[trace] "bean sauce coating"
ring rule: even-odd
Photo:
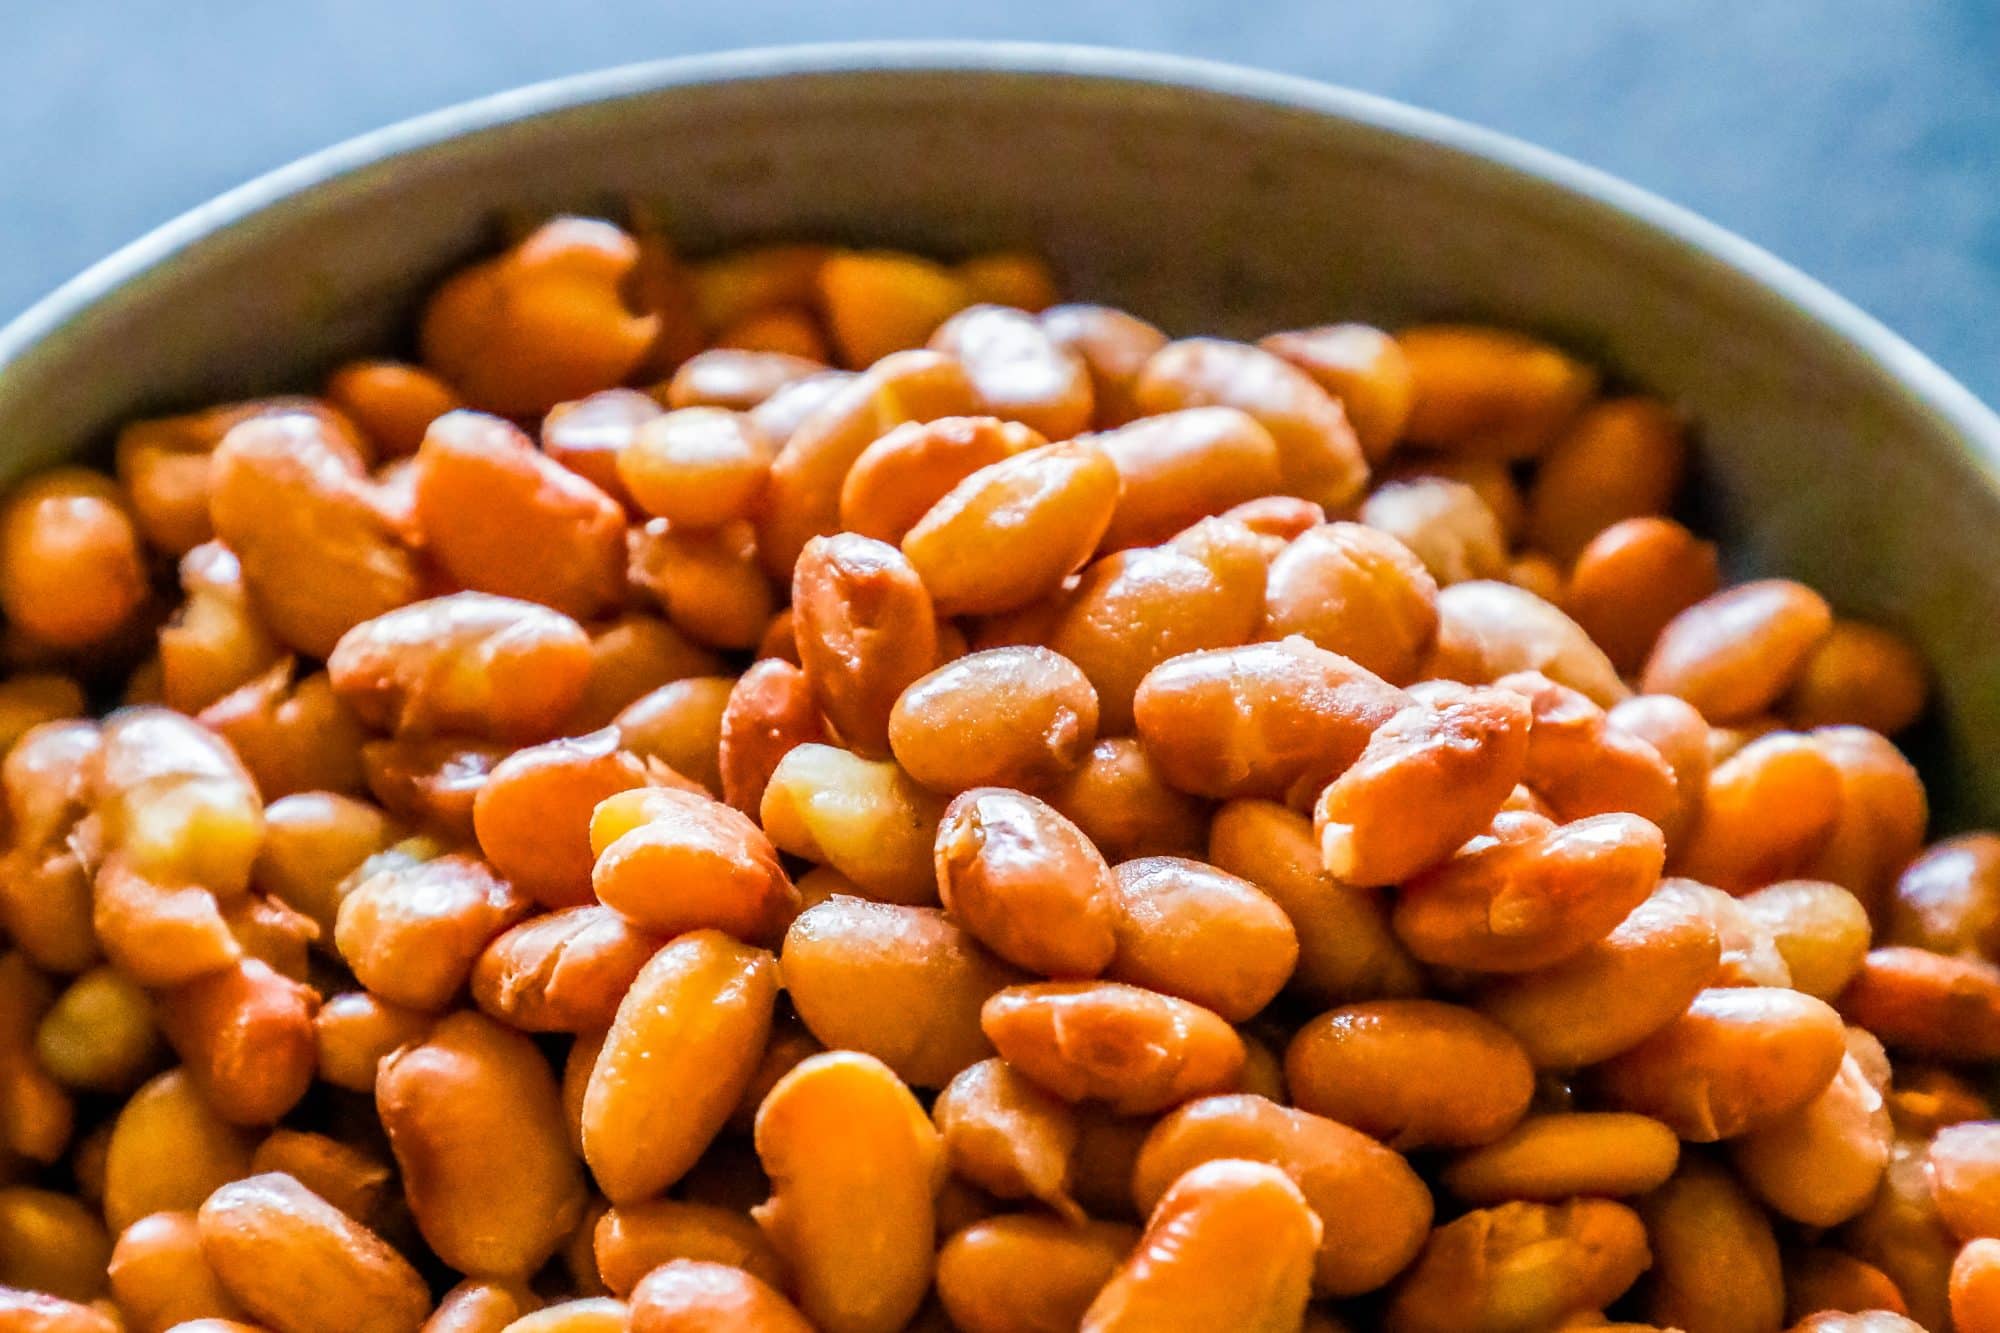
[[[2000,1330],[2000,833],[1945,826],[1897,739],[1929,710],[1933,663],[1855,604],[1719,549],[1695,523],[1699,422],[1536,334],[1474,325],[1311,324],[1245,340],[1169,335],[1133,313],[1073,301],[1040,257],[1012,250],[940,258],[805,242],[684,255],[647,208],[628,219],[538,219],[443,280],[418,312],[411,363],[362,355],[306,394],[227,402],[119,426],[108,469],[66,465],[12,482],[0,512],[0,1328],[59,1333],[806,1333],[1070,1333]]]

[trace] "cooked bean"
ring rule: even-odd
[[[1396,539],[1420,560],[1439,587],[1500,576],[1508,570],[1507,542],[1498,519],[1473,487],[1441,477],[1425,476],[1387,483],[1370,494],[1360,507],[1359,521]]]
[[[727,1263],[676,1257],[648,1274],[631,1291],[629,1322],[619,1323],[637,1333],[692,1333],[725,1327],[751,1333],[810,1333],[812,1326],[785,1297],[754,1275]]]
[[[1838,886],[1811,879],[1775,883],[1746,896],[1740,901],[1757,927],[1769,934],[1787,966],[1793,988],[1831,1003],[1860,969],[1870,944],[1870,928],[1866,911],[1855,895]]]
[[[896,351],[919,346],[946,319],[971,303],[969,289],[945,267],[913,255],[891,251],[834,251],[819,265],[815,278],[820,305],[844,363],[864,367]]]
[[[417,1273],[388,1244],[289,1177],[275,1173],[240,1178],[219,1188],[200,1206],[199,1223],[204,1255],[229,1295],[277,1333],[306,1333],[329,1325],[375,1333],[415,1333],[430,1309],[429,1294]]]
[[[86,772],[103,839],[136,875],[164,883],[201,886],[223,899],[239,897],[247,886],[263,828],[263,808],[255,787],[229,747],[189,719],[159,707],[125,708],[106,721]]]
[[[1155,667],[1141,683],[1134,700],[1135,722],[1149,756],[1172,785],[1193,794],[1223,798],[1246,796],[1285,798],[1296,790],[1308,797],[1360,755],[1372,733],[1407,701],[1402,692],[1351,661],[1294,636],[1274,643],[1186,654]]]
[[[1370,324],[1346,323],[1272,334],[1259,341],[1259,346],[1298,366],[1341,404],[1370,463],[1378,463],[1390,453],[1401,436],[1413,404],[1414,387],[1411,369],[1398,341]]]
[[[1786,1318],[1797,1321],[1817,1313],[1862,1310],[1879,1310],[1902,1314],[1908,1309],[1894,1283],[1879,1269],[1840,1250],[1823,1246],[1789,1252],[1785,1258]]]
[[[0,605],[10,623],[34,638],[62,650],[82,649],[113,636],[137,613],[148,592],[139,535],[118,489],[109,477],[74,466],[46,471],[14,489],[0,508]]]
[[[1084,982],[1010,986],[993,994],[982,1008],[982,1029],[1004,1058],[1039,1085],[1067,1101],[1097,1100],[1124,1114],[1148,1114],[1196,1097],[1234,1089],[1245,1059],[1242,1041],[1216,1014],[1191,1003],[1118,982]]]
[[[1405,439],[1418,444],[1505,458],[1531,456],[1543,451],[1592,396],[1599,378],[1595,372],[1549,344],[1520,333],[1472,325],[1433,325],[1404,329],[1396,335],[1411,377],[1412,401],[1404,430]]]
[[[1695,998],[1686,1013],[1638,1045],[1608,1060],[1598,1071],[1602,1095],[1611,1106],[1660,1118],[1688,1141],[1711,1142],[1772,1125],[1823,1092],[1838,1071],[1844,1054],[1839,1018],[1828,1006],[1811,997],[1777,988],[1741,987],[1705,990]]]
[[[617,475],[638,508],[675,526],[706,529],[753,517],[767,481],[774,447],[745,416],[716,407],[684,407],[642,422],[616,456]]]
[[[508,754],[508,747],[501,743],[448,737],[426,737],[370,742],[362,747],[364,777],[374,800],[399,820],[456,844],[472,844],[476,839],[472,807],[491,770]]]
[[[1300,1029],[1286,1053],[1286,1080],[1295,1101],[1303,1109],[1353,1127],[1400,1148],[1479,1145],[1500,1137],[1523,1117],[1533,1092],[1533,1072],[1521,1048],[1501,1027],[1465,1008],[1430,1000],[1407,999],[1366,1002],[1325,1013]]]
[[[1426,1330],[1497,1330],[1554,1327],[1567,1316],[1608,1306],[1626,1291],[1651,1261],[1645,1229],[1631,1209],[1605,1199],[1577,1199],[1558,1204],[1513,1202],[1468,1213],[1435,1231],[1392,1295],[1383,1326],[1398,1333],[1421,1333]]]
[[[1031,314],[999,305],[973,305],[949,317],[932,333],[928,346],[956,357],[963,364],[983,409],[993,415],[1022,423],[1051,439],[1067,439],[1086,429],[1092,417],[1094,398],[1092,381],[1082,357],[1056,340]]]
[[[1092,380],[1098,426],[1116,426],[1143,414],[1133,400],[1134,387],[1149,358],[1168,343],[1165,333],[1126,312],[1099,305],[1067,304],[1051,306],[1040,313],[1040,323],[1058,345],[1071,349],[1082,358]]]
[[[395,1174],[386,1152],[378,1154],[372,1146],[365,1150],[324,1135],[280,1128],[271,1132],[258,1146],[251,1158],[251,1173],[282,1172],[365,1225],[387,1213]]]
[[[1643,685],[1648,692],[1676,694],[1694,704],[1712,723],[1725,724],[1753,717],[1774,703],[1798,677],[1808,659],[1831,629],[1831,614],[1823,598],[1803,585],[1780,578],[1745,583],[1708,598],[1676,616],[1662,631],[1645,666]]]
[[[937,1294],[953,1324],[967,1333],[1072,1333],[1092,1301],[1139,1239],[1136,1228],[1093,1220],[1079,1225],[1044,1216],[1011,1213],[977,1222],[953,1234],[937,1252]]]
[[[343,959],[364,987],[388,1002],[424,1012],[443,1012],[462,991],[480,954],[497,937],[528,915],[533,905],[481,861],[458,853],[406,866],[392,866],[367,877],[344,896],[339,908],[334,940]]]
[[[1351,1296],[1378,1288],[1409,1264],[1427,1234],[1432,1214],[1431,1196],[1404,1159],[1360,1133],[1321,1116],[1282,1106],[1259,1096],[1238,1094],[1197,1099],[1162,1118],[1147,1136],[1132,1172],[1132,1196],[1141,1213],[1151,1213],[1176,1179],[1202,1162],[1230,1158],[1269,1163],[1292,1178],[1322,1223],[1323,1232],[1314,1263],[1313,1287],[1320,1295]]]
[[[106,1268],[112,1249],[111,1239],[93,1210],[74,1196],[26,1186],[0,1186],[0,1285],[37,1290],[75,1301],[89,1301],[103,1294],[106,1282]]]
[[[755,1134],[757,1154],[773,1183],[772,1198],[755,1211],[760,1225],[791,1268],[802,1308],[815,1325],[832,1333],[890,1333],[905,1326],[932,1282],[935,1236],[932,1203],[944,1176],[940,1137],[906,1086],[879,1060],[854,1052],[832,1051],[806,1060],[780,1080],[758,1110]],[[865,1215],[854,1212],[855,1199],[871,1200]]]
[[[1195,855],[1201,851],[1207,812],[1201,802],[1168,786],[1140,743],[1132,737],[1101,738],[1063,781],[1045,794],[1046,801],[1078,827],[1111,861],[1150,855]]]
[[[1079,1133],[1074,1110],[1037,1087],[1002,1060],[987,1059],[963,1069],[938,1096],[931,1111],[952,1173],[1000,1199],[1033,1198],[1049,1206],[1073,1223],[1082,1221],[1082,1212],[1067,1193],[1070,1161]]]
[[[1323,1004],[1415,994],[1422,988],[1422,974],[1389,928],[1388,905],[1382,896],[1344,884],[1327,872],[1308,820],[1274,801],[1237,800],[1218,810],[1209,834],[1208,858],[1219,868],[1252,882],[1278,904],[1293,924],[1298,943],[1298,957],[1291,984],[1302,994]]]
[[[948,806],[939,827],[935,854],[938,883],[944,908],[1001,959],[1048,977],[1091,977],[1110,965],[1119,942],[1121,885],[1096,849],[1073,824],[1036,798],[1007,789],[982,787],[963,793]]]
[[[1848,1055],[1827,1087],[1804,1106],[1733,1141],[1730,1157],[1744,1183],[1776,1212],[1812,1227],[1831,1227],[1861,1212],[1874,1196],[1887,1164],[1894,1134],[1881,1091],[1870,1083],[1858,1062]]]
[[[1955,1328],[1969,1333],[1995,1326],[1996,1320],[2000,1320],[2000,1240],[1982,1239],[1968,1244],[1960,1251],[1951,1268],[1949,1309]]]
[[[1105,450],[1084,439],[1032,448],[981,468],[954,486],[903,537],[901,547],[944,615],[993,614],[1023,607],[1055,590],[1067,576],[1082,566],[1099,543],[1118,501],[1121,479]]]
[[[2000,968],[1980,959],[1954,958],[1907,946],[1871,950],[1855,978],[1838,1000],[1842,1011],[1850,1021],[1876,1034],[1890,1049],[1950,1061],[2000,1059]]]
[[[1411,551],[1391,535],[1354,523],[1332,523],[1299,533],[1271,564],[1264,608],[1266,632],[1276,637],[1299,633],[1321,647],[1343,655],[1392,682],[1404,685],[1415,679],[1436,635],[1438,585]]]
[[[172,1070],[149,1081],[120,1109],[109,1141],[105,1166],[103,1210],[109,1226],[118,1231],[151,1212],[195,1210],[215,1188],[249,1174],[251,1145],[245,1133],[223,1119],[204,1100],[185,1071]]]
[[[1928,797],[1916,769],[1894,744],[1881,735],[1858,726],[1820,727],[1809,738],[1838,775],[1838,812],[1806,868],[1808,875],[1842,885],[1860,897],[1873,913],[1880,911],[1902,869],[1915,857],[1922,846],[1929,819]]]
[[[523,1315],[505,1328],[501,1333],[624,1333],[631,1327],[625,1302],[605,1297],[586,1297],[554,1304]]]
[[[965,1068],[989,1056],[993,1050],[981,1028],[981,1007],[1019,975],[987,954],[971,935],[936,909],[835,897],[800,914],[785,937],[782,960],[788,994],[806,1026],[826,1047],[856,1049],[877,1058],[915,1087],[940,1088]]]
[[[583,1153],[600,1188],[614,1203],[633,1202],[664,1190],[687,1171],[723,1125],[755,1068],[768,1034],[778,982],[774,958],[709,929],[683,935],[654,954],[624,997],[602,1051],[593,1064],[582,1106]]]
[[[754,818],[759,817],[763,797],[771,777],[782,759],[800,745],[824,742],[826,736],[817,703],[803,669],[794,663],[767,656],[753,663],[733,684],[721,717],[717,754],[722,796],[728,804]]]
[[[867,761],[835,746],[805,742],[789,750],[774,768],[760,804],[760,820],[769,839],[784,851],[834,868],[872,898],[887,902],[922,904],[938,900],[933,850],[945,801],[910,778],[894,761]]]
[[[1116,948],[1105,974],[1110,978],[1190,1001],[1233,1022],[1247,1020],[1265,1007],[1290,978],[1298,955],[1297,935],[1280,906],[1251,883],[1201,862],[1173,857],[1149,857],[1120,864],[1115,871],[1113,930]]]
[[[423,1333],[501,1333],[522,1314],[535,1308],[536,1303],[531,1292],[522,1286],[467,1278],[448,1291],[424,1325]]]
[[[34,1034],[34,1052],[43,1069],[69,1088],[127,1094],[156,1068],[162,1045],[146,993],[128,977],[113,967],[101,966],[79,976],[67,986],[41,1018]]]
[[[584,1203],[584,1175],[565,1138],[556,1083],[541,1055],[527,1038],[475,1013],[458,1013],[440,1022],[421,1043],[404,1048],[382,1061],[375,1101],[400,1169],[410,1207],[428,1245],[454,1270],[482,1276],[525,1279],[547,1260],[576,1223]],[[494,1172],[490,1154],[503,1141],[506,1145],[506,1171]]]
[[[742,1270],[774,1288],[784,1289],[785,1268],[756,1224],[743,1213],[706,1204],[658,1199],[609,1209],[594,1225],[594,1245],[597,1267],[613,1294],[628,1298],[646,1276],[661,1265],[677,1261],[695,1261],[727,1265]]]
[[[202,1098],[231,1123],[254,1125],[274,1123],[293,1108],[308,1090],[317,1066],[317,1050],[313,1018],[319,1002],[318,992],[279,974],[257,959],[245,959],[235,966],[210,973],[161,994],[157,1014],[161,1031],[183,1061],[184,1070]]]
[[[721,794],[719,746],[723,715],[734,684],[727,676],[698,676],[671,681],[636,700],[619,713],[613,723],[624,747],[643,759],[656,760],[715,794]]]
[[[234,1319],[245,1313],[223,1287],[204,1255],[196,1215],[191,1211],[166,1211],[144,1217],[124,1228],[111,1252],[107,1270],[110,1291],[120,1311],[136,1333],[159,1333],[187,1321],[204,1318]]]
[[[74,1302],[46,1293],[0,1286],[0,1319],[4,1319],[10,1329],[23,1333],[121,1333],[123,1323],[93,1306]]]
[[[1550,446],[1539,462],[1531,495],[1529,538],[1535,546],[1565,561],[1574,558],[1594,536],[1620,520],[1665,513],[1680,488],[1688,454],[1684,424],[1675,410],[1659,400],[1639,395],[1601,400],[1581,413]]]
[[[1658,829],[1641,818],[1622,814],[1597,816],[1558,826],[1533,823],[1538,817],[1500,815],[1492,833],[1476,838],[1445,863],[1407,883],[1393,914],[1394,929],[1413,955],[1426,962],[1490,972],[1525,972],[1562,962],[1604,937],[1656,887],[1665,850]]]
[[[1638,517],[1615,522],[1595,534],[1576,556],[1564,597],[1564,607],[1622,671],[1636,672],[1645,662],[1662,630],[1683,612],[1715,594],[1721,579],[1716,548],[1668,518]]]
[[[593,1032],[609,1028],[622,997],[661,942],[635,929],[613,910],[595,905],[567,908],[527,920],[496,937],[480,956],[471,976],[471,993],[480,1010],[524,1031]]]
[[[1093,437],[1118,471],[1121,487],[1115,511],[1101,541],[1106,551],[1161,542],[1200,519],[1280,489],[1280,453],[1271,433],[1245,412],[1226,406],[1188,408],[1143,418]]]
[[[831,537],[816,537],[806,544],[793,571],[792,594],[795,632],[801,665],[822,714],[848,748],[872,758],[888,754],[891,711],[907,687],[934,668],[938,658],[936,619],[930,595],[912,564],[893,546],[848,532]]]
[[[1809,655],[1781,707],[1795,726],[1860,725],[1888,736],[1908,728],[1924,711],[1928,689],[1927,673],[1921,658],[1905,639],[1890,631],[1856,621],[1836,619],[1826,636]]]
[[[797,896],[770,840],[747,816],[707,796],[665,788],[641,788],[616,794],[603,801],[591,818],[590,840],[598,855],[591,879],[597,898],[637,928],[665,939],[689,930],[715,928],[750,942],[774,942],[797,910]]]
[[[1679,1143],[1671,1128],[1649,1117],[1615,1112],[1571,1112],[1530,1115],[1497,1140],[1457,1155],[1442,1170],[1441,1181],[1453,1194],[1473,1205],[1499,1204],[1511,1200],[1556,1202],[1576,1196],[1638,1196],[1653,1190],[1671,1177],[1679,1155]]]
[[[1520,671],[1536,671],[1608,708],[1629,694],[1606,654],[1576,622],[1543,598],[1510,584],[1488,580],[1474,580],[1442,589],[1437,600],[1439,624],[1434,648],[1423,675],[1483,684]]]
[[[1700,814],[1705,799],[1711,765],[1707,727],[1697,711],[1683,701],[1668,695],[1637,695],[1615,704],[1605,715],[1609,729],[1645,742],[1666,764],[1673,778],[1675,801],[1673,812],[1660,824],[1671,851],[1677,852],[1686,834]]]
[[[961,658],[914,681],[897,700],[889,718],[888,739],[898,761],[909,775],[934,790],[953,793],[980,786],[1046,787],[1074,767],[1095,739],[1098,701],[1090,683],[1072,662],[1044,648],[994,648]]]
[[[1768,1218],[1726,1169],[1700,1156],[1685,1155],[1673,1179],[1640,1203],[1654,1259],[1644,1306],[1647,1317],[1664,1327],[1733,1331],[1769,1330],[1781,1327],[1784,1292],[1778,1247]]]
[[[592,857],[588,834],[590,815],[599,802],[619,792],[647,784],[647,768],[622,746],[618,732],[607,729],[573,739],[559,740],[515,752],[497,765],[473,801],[473,820],[482,853],[513,886],[545,907],[567,907],[590,903]]]
[[[1889,943],[1918,947],[1941,953],[1985,957],[2000,956],[2000,835],[1981,832],[1944,839],[1932,845],[1902,871],[1884,911],[1883,935]]]
[[[1675,878],[1663,882],[1662,890],[1690,904],[1713,925],[1720,952],[1712,983],[1718,986],[1765,986],[1790,988],[1792,982],[1789,965],[1778,950],[1775,937],[1745,906],[1743,900],[1712,887],[1689,879]]]
[[[1396,713],[1373,733],[1359,757],[1317,797],[1313,824],[1327,870],[1340,881],[1361,887],[1399,883],[1445,860],[1464,843],[1484,831],[1520,779],[1531,745],[1529,707],[1507,690],[1446,688]]]
[[[1367,481],[1367,459],[1341,405],[1302,370],[1264,349],[1212,338],[1191,338],[1168,344],[1148,358],[1133,387],[1133,403],[1140,413],[1149,416],[1181,409],[1208,406],[1236,407],[1256,420],[1277,443],[1283,490],[1337,510],[1356,499]]]
[[[699,643],[721,649],[747,649],[758,643],[775,609],[775,593],[757,560],[754,534],[747,524],[736,522],[711,530],[669,526],[664,519],[652,519],[633,535],[627,572],[634,587],[650,595],[665,612],[672,626]]]
[[[973,473],[1048,441],[1039,432],[1018,422],[986,416],[949,416],[923,422],[907,422],[884,433],[858,455],[840,488],[840,526],[861,535],[897,544],[939,500]]]

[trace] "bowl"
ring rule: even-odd
[[[1164,56],[1052,46],[918,43],[783,48],[638,65],[503,93],[362,137],[285,167],[184,215],[84,273],[0,331],[0,480],[100,447],[123,418],[304,385],[343,357],[406,343],[415,302],[440,272],[496,241],[506,217],[655,205],[680,243],[694,251],[761,238],[812,237],[944,253],[1017,245],[1050,255],[1077,295],[1130,308],[1172,330],[1246,334],[1349,316],[1387,325],[1440,317],[1490,320],[1539,330],[1684,407],[1698,425],[1698,520],[1722,541],[1733,575],[1787,573],[1825,590],[1841,611],[1899,627],[1922,645],[1937,669],[1936,706],[1916,745],[1944,826],[2000,819],[2000,567],[1985,544],[2000,532],[2000,418],[1907,344],[1854,307],[1757,248],[1655,197],[1570,161],[1444,117],[1309,81]]]

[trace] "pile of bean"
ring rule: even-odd
[[[956,264],[798,244],[684,263],[649,229],[564,217],[443,282],[423,313],[416,359],[344,365],[316,396],[238,403],[125,428],[111,475],[70,466],[29,479],[0,507],[0,745],[0,1328],[10,1333],[360,1333],[1268,1331],[2000,1330],[2000,1126],[1981,1080],[2000,1050],[2000,836],[1976,832],[1926,846],[1925,788],[1890,739],[1924,711],[1925,672],[1908,645],[1782,578],[1722,587],[1715,548],[1668,516],[1684,476],[1684,422],[1545,342],[1495,328],[1323,326],[1245,343],[1167,336],[1124,312],[1057,301],[1045,267],[1012,253]]]

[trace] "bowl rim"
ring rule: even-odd
[[[545,80],[451,105],[360,134],[275,168],[173,218],[95,262],[0,327],[0,377],[44,341],[138,278],[163,267],[192,246],[357,170],[540,116],[696,85],[801,76],[879,73],[1042,75],[1179,88],[1345,121],[1371,131],[1473,157],[1523,182],[1553,187],[1674,242],[1783,303],[1820,333],[1874,365],[1927,415],[1940,422],[1981,470],[2000,483],[2000,416],[1942,367],[1864,310],[1772,253],[1689,210],[1608,173],[1506,134],[1384,97],[1303,77],[1194,57],[1090,45],[966,40],[876,40],[767,46],[653,60]]]

